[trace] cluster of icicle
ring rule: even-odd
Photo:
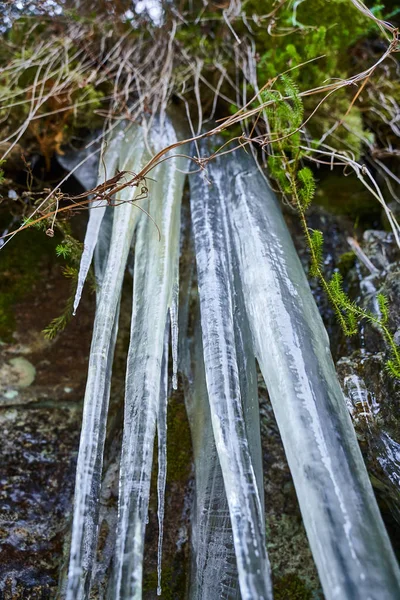
[[[196,492],[192,515],[192,565],[190,599],[209,600],[241,598],[247,600],[274,598],[266,549],[263,486],[256,369],[256,358],[267,385],[295,485],[309,541],[327,600],[387,600],[400,597],[400,574],[372,490],[333,365],[327,335],[277,202],[253,159],[242,150],[210,162],[206,172],[190,174],[191,218],[195,247],[199,308],[195,334],[187,338],[189,281],[182,282],[179,324],[181,370],[185,372],[187,408],[192,434],[195,463]],[[113,355],[118,327],[119,305],[123,278],[129,254],[134,254],[132,323],[127,365],[117,536],[108,596],[114,600],[141,599],[143,556],[155,435],[158,431],[159,573],[161,577],[161,554],[166,463],[166,417],[168,398],[168,353],[171,345],[173,362],[172,385],[177,386],[178,306],[181,202],[187,165],[183,157],[162,161],[148,180],[151,215],[161,229],[161,241],[153,222],[133,203],[135,189],[125,188],[112,209],[99,201],[90,212],[76,301],[76,309],[92,257],[99,286],[77,469],[67,600],[88,599],[98,536],[99,498]],[[99,183],[119,170],[138,172],[154,153],[177,139],[171,120],[154,125],[147,139],[138,125],[123,126],[108,144],[100,165]]]

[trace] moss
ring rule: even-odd
[[[346,0],[309,0],[305,2],[283,2],[278,8],[275,0],[266,0],[263,4],[263,14],[274,14],[273,19],[260,20],[257,25],[252,24],[258,60],[257,69],[258,80],[260,85],[273,81],[278,75],[292,69],[290,75],[302,91],[314,89],[325,84],[332,78],[346,78],[354,73],[354,58],[351,50],[360,39],[364,39],[376,29],[370,20]],[[361,111],[355,106],[347,116],[346,114],[355,91],[352,89],[345,89],[328,96],[308,124],[309,133],[317,140],[337,121],[344,121],[326,140],[330,146],[343,150],[351,150],[358,159],[362,154],[363,140],[372,141],[371,133],[366,130]],[[314,110],[321,99],[322,95],[304,97],[305,117],[309,116]],[[260,13],[260,3],[256,0],[250,0],[243,5],[248,18]],[[373,1],[372,7],[379,16],[379,6]],[[239,36],[247,34],[244,29],[239,31]],[[359,71],[366,66],[361,65]]]
[[[177,575],[176,570],[170,567],[163,567],[162,572],[162,594],[161,596],[163,600],[180,600],[185,597],[185,589],[186,581],[184,575],[181,573]],[[156,593],[158,580],[157,570],[144,575],[143,582],[143,594],[144,598],[154,598]]]
[[[169,403],[167,421],[168,432],[167,437],[167,483],[172,482],[180,482],[187,481],[191,470],[191,461],[192,449],[190,431],[184,403],[182,398],[179,400],[172,398]]]
[[[300,579],[295,573],[289,574],[277,580],[274,584],[274,596],[275,600],[312,600],[312,593],[306,586],[302,579]]]
[[[353,221],[357,220],[367,226],[373,226],[376,220],[380,220],[381,206],[374,197],[354,175],[348,176],[344,182],[343,175],[334,173],[323,176],[317,186],[314,202],[327,210],[332,214],[349,216]]]
[[[41,266],[44,257],[55,256],[54,249],[56,242],[50,239],[42,232],[34,230],[28,230],[20,233],[13,238],[6,247],[0,251],[0,272],[2,280],[2,290],[0,294],[0,341],[6,342],[11,340],[15,325],[15,305],[19,302],[30,292],[39,278]]]
[[[352,251],[351,251],[343,253],[339,258],[338,261],[338,268],[342,276],[345,277],[353,266],[354,266],[356,257],[355,253]]]

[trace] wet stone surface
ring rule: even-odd
[[[361,342],[358,346],[357,339],[349,352],[337,361],[337,368],[353,422],[382,513],[396,551],[400,555],[399,533],[400,529],[400,382],[390,375],[385,365],[390,356],[389,348],[378,329],[365,323],[361,328]],[[393,234],[388,232],[371,230],[365,232],[360,245],[365,255],[376,269],[378,273],[371,273],[362,261],[358,262],[348,274],[348,278],[357,291],[358,299],[361,305],[374,312],[378,310],[376,298],[377,293],[384,293],[389,300],[389,328],[394,334],[395,341],[399,342],[400,330],[400,255]]]
[[[1,450],[0,537],[0,594],[5,600],[9,598],[54,598],[57,587],[64,542],[67,534],[74,480],[75,458],[78,441],[81,412],[79,405],[49,406],[45,407],[40,406],[3,408],[0,413],[0,426],[3,433],[3,441]]]
[[[44,338],[42,331],[54,317],[59,315],[70,292],[70,283],[62,274],[61,266],[52,247],[39,262],[35,275],[13,299],[18,301],[11,303],[13,328],[0,341],[0,429],[2,433],[2,442],[0,446],[0,600],[44,599],[55,599],[59,586],[60,573],[65,562],[65,553],[68,540],[83,397],[93,314],[93,299],[86,296],[80,315],[73,320],[68,329],[51,342]],[[23,273],[7,271],[10,285],[24,277],[24,267],[20,266]],[[1,261],[5,255],[5,249],[0,257]]]

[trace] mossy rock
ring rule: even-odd
[[[2,290],[0,294],[0,342],[10,342],[15,326],[15,319],[14,312],[15,304],[21,301],[33,288],[40,278],[40,284],[45,286],[45,282],[39,277],[44,259],[50,260],[55,258],[56,239],[52,240],[42,232],[31,229],[19,233],[11,240],[9,244],[0,251],[0,272],[2,280]]]
[[[323,175],[318,183],[314,202],[328,210],[331,214],[348,216],[354,220],[362,221],[365,225],[372,224],[376,221],[380,221],[381,207],[379,203],[357,178],[354,174],[344,180],[342,172]]]
[[[185,481],[188,479],[191,469],[192,446],[189,426],[185,406],[182,400],[171,398],[168,406],[167,421],[167,428],[168,432],[167,441],[167,483],[170,481]]]
[[[280,578],[274,584],[274,600],[312,600],[313,596],[311,591],[306,586],[303,580],[293,573]]]

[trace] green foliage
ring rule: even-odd
[[[53,340],[58,334],[64,331],[70,320],[73,313],[73,302],[74,298],[73,293],[68,299],[65,305],[63,313],[59,316],[53,319],[49,324],[42,332],[45,338],[49,340]],[[77,275],[75,281],[77,281]]]
[[[291,101],[292,105],[290,112],[290,122],[293,129],[297,129],[302,124],[304,112],[304,107],[299,95],[299,87],[292,78],[286,75],[282,75],[281,80],[283,83],[285,96],[289,97]]]
[[[317,230],[310,230],[310,237],[309,241],[310,245],[311,256],[310,275],[313,277],[317,277],[320,269],[322,269],[323,255],[323,235],[321,231]]]
[[[274,81],[277,76],[290,70],[290,86],[296,86],[303,90],[311,90],[327,83],[332,77],[345,79],[354,72],[350,48],[375,29],[371,20],[360,12],[349,0],[309,0],[301,2],[286,1],[280,4],[274,0],[263,0],[262,5],[262,15],[273,14],[269,21],[259,21],[257,26],[252,23],[256,48],[259,59],[257,65],[258,82],[264,83]],[[327,140],[330,145],[339,149],[346,148],[352,150],[357,158],[362,154],[362,138],[371,140],[371,134],[366,130],[362,120],[362,113],[358,107],[353,107],[349,115],[345,115],[355,90],[350,87],[332,95],[326,99],[309,124],[309,132],[316,140],[336,122],[344,118],[344,122]],[[261,14],[260,2],[256,0],[248,0],[243,6],[249,21],[253,14]],[[304,98],[302,105],[305,115],[309,116],[321,98],[310,95]],[[373,1],[370,6],[377,16],[381,16],[380,10],[382,6]],[[286,88],[285,94],[296,99],[296,93]],[[293,129],[299,125],[299,119],[293,119]]]
[[[343,289],[343,280],[342,276],[339,272],[335,272],[327,285],[326,289],[339,321],[345,334],[349,336],[357,334],[357,320],[355,312],[356,308],[355,304],[352,302]]]
[[[0,341],[7,342],[12,340],[12,334],[15,328],[15,313],[16,305],[21,302],[33,290],[35,285],[39,285],[39,281],[42,261],[47,259],[50,254],[54,252],[54,242],[40,232],[33,230],[19,233],[0,254],[0,271],[1,275],[0,298]]]
[[[65,236],[61,243],[56,246],[56,252],[57,256],[69,260],[69,262],[75,265],[79,264],[79,263],[83,248],[81,243],[70,235],[71,234],[65,232],[66,227],[64,225],[64,234]]]
[[[387,297],[383,294],[382,293],[378,293],[377,295],[377,299],[381,315],[380,317],[381,323],[386,325],[388,321],[389,317],[389,310],[388,301]]]
[[[57,256],[65,260],[66,264],[63,269],[63,273],[65,277],[71,280],[71,293],[67,299],[62,313],[51,321],[47,327],[42,332],[47,339],[52,340],[66,328],[73,314],[73,308],[75,292],[78,280],[80,258],[83,250],[83,245],[71,235],[68,225],[59,223],[58,228],[65,237],[55,248]],[[90,271],[89,278],[93,285],[94,279],[94,275]]]
[[[302,167],[298,172],[297,177],[301,185],[298,192],[300,201],[302,205],[304,212],[308,208],[312,201],[314,197],[316,188],[314,177],[312,171],[307,167]]]
[[[285,125],[285,137],[282,136],[283,129],[278,130],[277,135],[271,145],[273,154],[269,158],[270,175],[276,180],[282,192],[289,197],[300,218],[310,254],[310,276],[318,279],[330,302],[345,334],[350,335],[357,333],[359,321],[365,320],[380,330],[388,345],[390,356],[386,366],[389,373],[396,377],[400,377],[400,352],[388,327],[389,310],[387,298],[381,294],[377,296],[380,312],[378,316],[362,308],[351,300],[343,288],[343,278],[341,272],[335,272],[328,282],[323,272],[323,235],[321,231],[312,229],[307,225],[306,211],[315,196],[315,182],[313,174],[309,168],[302,166],[301,162],[307,155],[301,152],[298,131],[301,99],[296,84],[287,77],[282,81],[287,98],[275,94],[274,101],[268,108],[273,126]],[[273,97],[269,94],[268,101]]]

